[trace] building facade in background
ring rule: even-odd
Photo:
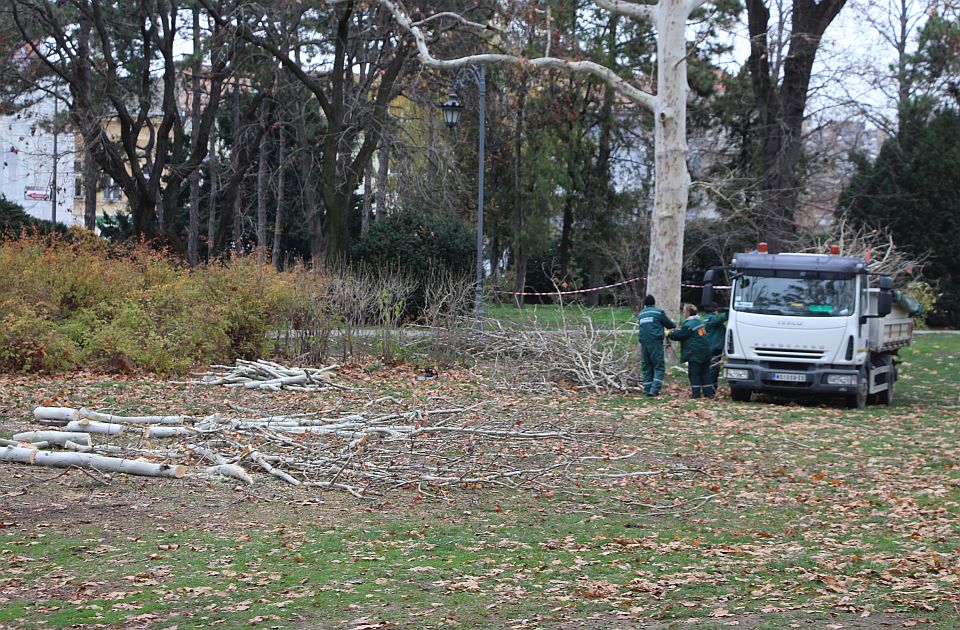
[[[57,103],[53,96],[32,94],[28,101],[18,103],[8,112],[0,115],[0,193],[10,201],[22,206],[27,213],[38,219],[53,220],[68,225],[78,223],[73,210],[75,147],[74,133],[66,128],[65,107]]]

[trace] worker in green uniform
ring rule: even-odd
[[[655,306],[656,301],[653,295],[647,295],[643,301],[644,307],[637,316],[639,341],[641,346],[641,356],[643,380],[643,391],[645,396],[657,396],[660,391],[665,374],[664,351],[664,335],[665,329],[672,329],[677,326],[666,314],[663,310]]]
[[[685,319],[680,327],[669,334],[668,339],[681,341],[681,360],[688,362],[688,374],[691,385],[693,398],[708,397],[713,397],[715,392],[710,373],[710,346],[707,334],[707,329],[702,319],[698,315],[697,307],[691,304],[685,304],[684,309]]]
[[[721,371],[723,350],[725,340],[726,324],[728,317],[728,311],[718,312],[717,304],[701,305],[702,318],[706,327],[711,354],[711,365],[710,369],[711,379],[715,392],[718,388],[720,371]]]

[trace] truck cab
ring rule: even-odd
[[[793,253],[771,254],[761,251],[737,255],[730,265],[732,276],[730,307],[724,352],[724,371],[734,400],[749,401],[753,393],[768,393],[784,396],[816,395],[844,397],[850,407],[863,407],[869,402],[892,403],[896,371],[894,360],[896,351],[912,340],[913,320],[905,311],[893,313],[892,282],[889,277],[868,274],[866,260],[850,256]],[[706,284],[711,294],[703,296],[706,303],[712,302],[712,274],[708,273]]]

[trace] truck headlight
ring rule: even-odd
[[[750,378],[750,374],[749,370],[743,369],[729,369],[729,367],[726,371],[726,378],[733,380],[746,380]]]
[[[842,385],[853,386],[858,384],[858,376],[855,374],[827,374],[827,383],[831,385]]]

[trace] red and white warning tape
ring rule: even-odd
[[[597,287],[583,289],[566,291],[536,292],[515,292],[498,290],[499,293],[508,295],[521,296],[558,296],[582,294],[593,292],[625,285],[642,280],[647,279],[644,277],[636,277],[623,281]],[[703,288],[703,285],[681,284],[681,287],[688,288]],[[714,286],[714,289],[721,290],[731,289],[731,286],[722,285]]]
[[[556,296],[580,294],[594,292],[627,284],[646,279],[642,277],[638,277],[616,283],[592,288],[566,291],[538,292],[521,292],[499,291],[501,293],[511,295],[534,296]]]

